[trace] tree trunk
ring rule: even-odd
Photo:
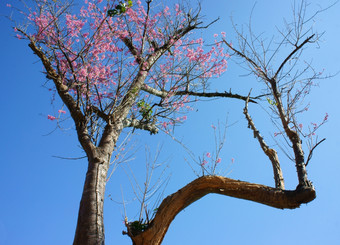
[[[108,172],[109,162],[108,158],[105,158],[103,153],[98,157],[88,157],[88,170],[86,176],[84,187],[79,210],[77,226],[74,240],[73,245],[104,245],[105,241],[103,217],[103,207],[107,173]]]

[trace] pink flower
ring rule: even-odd
[[[206,153],[206,155],[209,159],[211,157],[211,153],[207,152],[209,153]]]
[[[303,126],[303,124],[300,124],[298,125],[301,130],[302,130]]]
[[[175,6],[176,16],[178,16],[181,12],[179,4],[176,4]]]
[[[66,114],[66,111],[60,109],[59,111],[58,109],[58,113]]]
[[[233,157],[232,159],[231,157],[231,161],[233,164],[235,159]]]
[[[6,6],[8,7],[12,7],[10,3],[9,5],[7,2]]]
[[[215,131],[216,128],[217,127],[212,124],[211,126]]]
[[[207,162],[208,161],[204,160],[201,165],[203,166],[207,164]]]
[[[49,114],[47,118],[52,121],[57,119],[56,118],[56,117],[50,115]]]
[[[327,121],[328,119],[328,114],[327,112],[324,118],[324,121]]]
[[[221,162],[221,158],[218,158],[216,161],[216,163],[220,163]]]
[[[215,39],[217,36],[218,38],[218,34],[214,34]]]

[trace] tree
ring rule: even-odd
[[[272,163],[275,177],[275,188],[235,180],[215,175],[205,165],[204,160],[200,164],[203,173],[207,173],[163,200],[152,219],[145,223],[141,220],[134,222],[126,221],[127,233],[135,244],[160,244],[171,222],[180,211],[206,194],[216,193],[250,200],[278,208],[295,208],[314,199],[316,191],[307,177],[306,168],[314,149],[322,141],[310,142],[310,155],[305,157],[302,147],[301,136],[311,140],[318,125],[305,135],[297,119],[298,112],[304,111],[296,105],[310,89],[313,80],[319,78],[318,73],[314,73],[305,80],[298,82],[299,77],[306,74],[306,70],[290,75],[295,67],[301,53],[306,44],[317,41],[316,35],[299,31],[294,34],[289,25],[280,43],[269,58],[269,62],[264,58],[271,49],[266,49],[262,41],[251,32],[249,39],[239,32],[240,49],[235,48],[224,39],[215,42],[208,52],[203,51],[203,39],[194,37],[193,31],[208,28],[211,24],[203,25],[199,14],[200,10],[187,10],[176,4],[173,16],[167,7],[157,11],[152,8],[152,1],[147,1],[144,6],[139,0],[135,3],[130,1],[106,5],[100,1],[86,1],[86,7],[81,8],[78,16],[71,12],[71,4],[39,0],[35,1],[36,12],[32,10],[26,16],[31,25],[26,29],[17,25],[18,37],[27,39],[32,50],[43,63],[47,79],[54,84],[54,92],[58,94],[70,113],[75,123],[78,139],[88,158],[88,169],[79,210],[78,221],[74,244],[104,244],[103,204],[106,181],[112,153],[124,128],[142,129],[154,134],[161,129],[170,133],[171,127],[186,119],[177,116],[177,112],[186,110],[191,97],[224,97],[240,99],[245,101],[244,113],[255,138],[259,141],[261,147]],[[273,112],[272,118],[277,119],[280,130],[277,134],[284,136],[293,151],[292,159],[295,163],[298,174],[299,184],[295,191],[285,191],[282,173],[276,151],[267,145],[257,129],[248,112],[248,102],[256,103],[262,97]],[[266,91],[260,96],[253,97],[234,94],[230,92],[209,92],[209,77],[218,76],[226,69],[226,62],[230,54],[241,58],[250,70],[265,86]],[[284,45],[291,45],[292,49],[277,68],[271,62]],[[296,30],[301,30],[306,22],[297,21],[293,23]],[[50,120],[61,120],[53,116],[49,116]],[[230,49],[226,52],[223,45]],[[219,163],[216,158],[214,166]],[[259,46],[264,49],[259,52]]]

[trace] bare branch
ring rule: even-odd
[[[247,56],[244,52],[240,51],[235,48],[230,44],[223,39],[222,41],[237,55],[244,59],[252,66],[254,72],[255,70],[259,77],[260,77],[267,81],[271,80],[270,79],[267,73],[261,69],[261,68],[254,60]],[[255,52],[254,54],[256,54]]]
[[[243,100],[247,100],[247,97],[229,92],[197,92],[189,91],[183,90],[185,91],[177,91],[171,92],[171,95],[174,96],[188,95],[192,96],[203,97],[207,97],[211,98],[213,97],[234,98]],[[162,98],[166,98],[170,93],[170,92],[166,91],[161,91],[151,87],[145,84],[142,88],[142,90]],[[257,103],[255,100],[251,99],[248,100],[253,103]]]
[[[75,158],[65,157],[56,156],[52,156],[52,157],[65,160],[78,160],[83,159],[88,157],[86,156],[79,157]]]
[[[306,38],[304,42],[303,42],[298,46],[296,46],[296,47],[285,59],[281,64],[280,66],[273,77],[275,79],[276,79],[278,75],[283,68],[286,63],[290,60],[293,55],[301,49],[302,49],[303,46],[309,42],[310,42],[310,40],[316,35],[314,34],[310,36],[311,37]]]
[[[312,157],[313,153],[313,152],[317,146],[321,144],[322,142],[326,140],[326,138],[324,138],[318,142],[314,145],[310,151],[308,156],[307,159],[305,166],[307,166]]]

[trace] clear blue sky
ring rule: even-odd
[[[46,119],[48,114],[52,114],[59,109],[59,102],[51,103],[50,93],[42,86],[46,80],[41,72],[42,66],[27,46],[27,42],[15,39],[11,28],[12,24],[3,16],[10,14],[5,1],[0,3],[1,53],[0,65],[2,94],[0,98],[1,126],[2,130],[0,176],[0,244],[9,245],[49,245],[72,244],[87,163],[85,159],[74,161],[58,159],[52,156],[69,157],[80,157],[84,155],[79,147],[71,120],[63,124],[63,128],[55,130],[57,124]],[[252,202],[216,195],[207,196],[187,208],[179,214],[171,225],[163,243],[167,245],[174,244],[292,244],[340,244],[340,197],[339,192],[340,166],[339,155],[340,151],[339,76],[320,81],[308,98],[311,104],[310,110],[304,115],[303,122],[320,122],[325,113],[329,113],[329,122],[318,131],[319,137],[326,137],[327,141],[317,148],[308,169],[309,177],[318,191],[316,200],[295,210],[279,210]],[[274,186],[270,163],[260,150],[249,129],[242,113],[243,102],[227,99],[197,103],[193,112],[189,113],[187,122],[175,131],[177,137],[198,156],[214,150],[214,139],[211,124],[228,121],[226,143],[221,156],[229,177]],[[145,144],[151,148],[151,154],[155,154],[158,145],[163,145],[160,160],[165,161],[168,166],[167,174],[172,176],[165,190],[165,195],[171,194],[196,177],[183,159],[188,157],[184,149],[162,133],[152,137],[139,131],[130,141],[138,146],[131,151],[135,159],[129,163],[137,178],[142,181],[145,168]],[[119,166],[107,186],[104,220],[107,244],[131,244],[130,239],[122,235],[124,214],[121,191],[123,189],[127,215],[130,220],[138,219],[138,204],[133,198],[133,193],[124,169]],[[340,3],[316,17],[314,28],[320,32],[326,31],[318,48],[312,45],[306,54],[308,60],[312,59],[314,67],[320,70],[325,69],[326,74],[333,74],[340,70],[339,54],[340,24],[339,17]],[[230,22],[230,15],[238,25],[248,22],[255,0],[235,1],[218,0],[214,1],[204,0],[202,4],[202,11],[208,21],[220,16],[221,20],[202,33],[203,37],[226,31],[228,40],[236,41]],[[253,15],[254,30],[271,38],[277,26],[282,26],[282,19],[290,17],[292,0],[278,1],[262,0],[256,4]],[[213,82],[218,89],[247,94],[251,86],[258,86],[253,77],[239,77],[246,72],[231,62],[225,75]],[[265,112],[256,106],[251,106],[250,111],[261,132],[268,137],[269,143],[274,144],[268,136],[273,134],[274,130]],[[287,189],[293,189],[298,184],[293,164],[279,152]],[[320,1],[311,1],[310,11],[318,9]],[[323,8],[330,5],[332,1],[322,1]],[[232,157],[235,164],[230,165]]]

